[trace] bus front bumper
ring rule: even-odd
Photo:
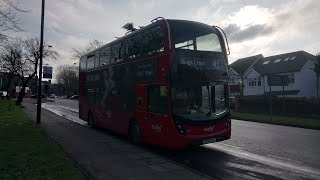
[[[190,146],[194,146],[217,142],[226,140],[231,138],[231,128],[229,128],[216,132],[214,132],[210,134],[200,135],[187,135],[177,134],[177,136],[172,138],[170,142],[167,146],[168,147],[176,149],[180,149],[189,147]]]

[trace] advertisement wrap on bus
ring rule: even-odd
[[[84,55],[80,58],[79,85],[79,117],[88,122],[88,126],[104,128],[130,137],[133,142],[138,143],[142,142],[169,148],[183,148],[193,145],[199,145],[231,139],[231,126],[229,102],[228,73],[228,64],[226,39],[222,30],[215,26],[211,26],[198,22],[157,18],[149,25],[130,33]]]

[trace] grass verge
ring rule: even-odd
[[[316,129],[320,130],[320,120],[316,119],[296,118],[289,117],[273,116],[272,120],[271,121],[270,116],[257,114],[241,113],[232,111],[231,114],[231,118],[234,119],[249,121],[265,123],[272,124],[282,125],[289,126],[306,128],[311,129]]]
[[[68,158],[58,145],[56,144],[39,129],[23,112],[19,107],[12,104],[10,112],[8,109],[9,105],[8,101],[0,100],[0,179],[76,179],[88,179],[80,169],[76,167],[72,160]]]

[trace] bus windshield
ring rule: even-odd
[[[170,20],[169,22],[173,38],[175,51],[174,61],[172,65],[171,84],[172,109],[174,114],[193,120],[205,120],[218,118],[226,113],[228,108],[227,62],[222,51],[221,42],[218,37],[215,29],[207,25],[199,23],[186,21]]]

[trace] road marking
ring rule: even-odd
[[[306,166],[302,166],[302,164],[296,163],[292,161],[288,161],[284,159],[282,159],[271,157],[267,157],[248,152],[237,148],[231,148],[222,143],[215,143],[211,144],[203,145],[205,147],[211,149],[219,150],[234,156],[243,158],[262,163],[269,165],[273,167],[275,166],[281,168],[285,168],[294,172],[301,172],[306,173],[311,176],[314,176],[315,178],[319,178],[320,174],[320,170],[315,168]]]

